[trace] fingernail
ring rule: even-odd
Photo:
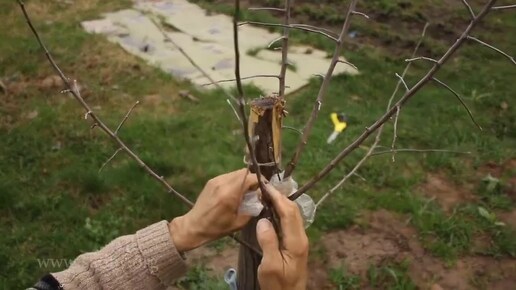
[[[257,224],[257,233],[262,233],[271,229],[272,228],[272,224],[267,219],[263,218],[259,220]]]

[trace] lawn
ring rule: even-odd
[[[462,96],[483,129],[478,130],[454,95],[436,84],[425,87],[402,109],[398,125],[397,148],[444,149],[469,153],[398,153],[393,163],[389,154],[372,157],[340,190],[318,209],[315,223],[308,229],[311,245],[311,289],[427,289],[438,284],[447,289],[510,289],[516,287],[516,145],[516,66],[500,54],[474,43],[467,43],[437,75]],[[31,34],[15,1],[0,0],[0,79],[4,85],[0,92],[0,225],[0,289],[15,289],[29,286],[45,273],[58,271],[79,254],[97,249],[119,235],[131,233],[146,225],[184,213],[187,209],[123,153],[98,172],[117,148],[99,128],[90,129],[91,120],[84,120],[84,112],[74,99],[60,92],[62,87]],[[147,163],[181,192],[193,199],[211,177],[243,166],[244,143],[239,126],[222,92],[200,90],[142,62],[100,36],[87,34],[80,28],[80,21],[94,19],[102,13],[130,6],[130,1],[77,0],[72,6],[64,1],[27,1],[27,8],[55,58],[68,75],[78,80],[85,99],[110,127],[115,128],[135,101],[141,102],[120,131],[120,137]],[[440,56],[467,25],[468,14],[460,1],[393,1],[359,1],[359,10],[371,15],[371,21],[356,17],[350,29],[358,36],[348,40],[344,55],[360,69],[358,76],[335,75],[306,149],[294,178],[302,184],[317,172],[382,114],[397,81],[394,73],[401,73],[425,23],[432,22],[419,55]],[[473,35],[512,55],[516,55],[516,18],[513,10],[492,12]],[[342,20],[347,1],[299,1],[294,10],[294,19],[335,29]],[[208,247],[214,253],[205,266],[195,267],[178,286],[190,289],[219,289],[220,269],[210,270],[210,261],[235,247],[231,242],[222,241]],[[307,87],[287,97],[288,116],[284,125],[303,128],[320,85],[320,78],[313,78]],[[309,193],[315,199],[319,198],[348,172],[367,150],[373,140],[368,140]],[[325,142],[332,130],[330,112],[345,112],[349,117],[349,128],[330,146]],[[292,35],[293,42],[307,43],[331,52],[332,44],[325,39],[297,32]],[[299,134],[285,129],[283,155],[286,160],[297,144]],[[406,78],[408,84],[414,84],[430,66],[422,61],[414,65]],[[229,13],[228,1],[194,1],[214,11]],[[280,22],[276,14],[245,12],[243,17]],[[393,122],[386,125],[381,145],[390,148],[393,135]],[[201,101],[197,104],[179,96],[179,90],[188,90]],[[485,1],[470,1],[477,12]],[[281,5],[280,1],[262,0],[263,5]],[[248,96],[259,96],[259,90],[247,88]],[[47,265],[50,258],[60,262]]]

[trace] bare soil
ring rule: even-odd
[[[391,262],[409,261],[408,275],[420,289],[452,289],[457,290],[477,288],[486,289],[516,289],[516,260],[507,258],[499,259],[482,256],[470,256],[461,258],[453,265],[447,265],[440,259],[433,257],[425,251],[417,237],[417,231],[408,224],[406,217],[385,210],[381,210],[364,214],[369,221],[369,225],[366,229],[355,226],[349,229],[331,232],[324,235],[320,240],[325,253],[323,258],[312,258],[309,264],[309,282],[308,289],[335,289],[329,278],[330,269],[341,268],[346,269],[347,273],[359,275],[364,283],[360,289],[371,289],[367,283],[367,269],[372,266],[381,266]],[[222,278],[224,272],[231,267],[236,267],[238,258],[238,247],[231,247],[218,251],[208,247],[195,250],[187,256],[191,264],[202,264],[215,275]]]
[[[435,198],[436,200],[446,212],[450,212],[453,208],[462,203],[477,200],[476,196],[472,192],[472,188],[459,187],[450,181],[444,174],[438,173],[431,173],[428,174],[425,182],[420,186],[418,191],[431,198]]]

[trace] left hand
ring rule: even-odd
[[[238,209],[245,193],[256,188],[258,184],[257,178],[255,174],[251,174],[246,168],[218,176],[208,181],[199,196],[193,208],[186,215],[175,218],[169,223],[169,227],[173,241],[178,251],[183,252],[188,251],[240,229],[249,222],[250,216],[238,215]]]

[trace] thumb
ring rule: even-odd
[[[263,257],[270,255],[279,251],[279,244],[277,236],[273,226],[269,220],[263,218],[258,221],[256,230],[257,238],[259,244],[263,252]]]

